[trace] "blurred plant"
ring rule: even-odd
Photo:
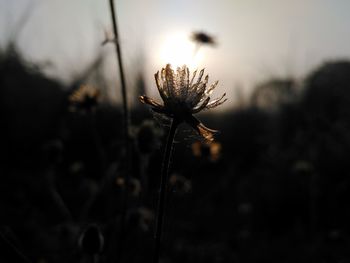
[[[83,174],[85,169],[85,166],[83,162],[79,161],[77,161],[73,162],[73,163],[69,165],[68,169],[69,173],[74,174]]]
[[[105,38],[101,44],[102,46],[106,45],[108,43],[115,43],[117,40],[112,34],[109,30],[108,32],[105,28],[104,32],[104,36]]]
[[[292,101],[297,98],[297,84],[295,80],[290,78],[284,79],[273,78],[260,84],[256,86],[251,96],[251,102],[252,106],[255,106],[266,110],[275,111],[282,105]]]
[[[189,125],[208,141],[213,141],[214,135],[217,131],[208,128],[196,118],[192,115],[206,109],[213,108],[220,105],[226,101],[224,98],[226,94],[223,94],[220,98],[210,101],[210,95],[219,82],[217,81],[208,88],[207,85],[209,79],[208,74],[202,82],[204,69],[201,70],[196,83],[193,83],[197,70],[193,74],[191,81],[188,67],[184,65],[182,68],[177,68],[176,74],[169,64],[164,68],[162,68],[161,73],[158,71],[155,75],[155,79],[158,90],[163,101],[163,105],[144,95],[140,97],[140,101],[151,106],[154,112],[162,114],[171,119],[171,125],[165,149],[161,173],[160,189],[157,210],[157,219],[155,235],[155,247],[154,262],[158,263],[160,254],[160,244],[162,232],[162,226],[164,218],[165,204],[168,176],[169,163],[171,158],[172,146],[177,128],[180,123],[185,122]]]
[[[251,203],[247,202],[243,203],[240,203],[237,208],[239,214],[243,214],[244,215],[252,213],[253,209],[253,205]]]
[[[154,213],[149,209],[145,207],[140,207],[130,211],[128,215],[128,221],[130,222],[131,226],[131,227],[135,227],[139,228],[143,231],[145,232],[149,231],[154,220]]]
[[[90,257],[92,258],[92,262],[96,263],[97,261],[98,263],[98,254],[102,252],[104,245],[104,238],[99,227],[95,224],[90,224],[81,234],[78,241],[79,248]]]
[[[204,32],[200,32],[201,31],[197,32],[193,32],[191,38],[193,41],[202,44],[213,45],[213,46],[217,45],[217,43],[214,37]]]
[[[139,180],[135,178],[130,178],[128,188],[128,192],[132,195],[136,197],[138,197],[140,194],[142,190],[141,184]],[[126,183],[124,178],[118,176],[115,181],[117,186],[123,189],[125,188]]]
[[[196,31],[191,34],[191,39],[196,45],[194,53],[194,57],[196,55],[200,48],[201,47],[204,45],[213,46],[214,48],[217,44],[215,37],[212,36],[204,32],[200,31]]]
[[[47,192],[47,198],[53,201],[53,204],[58,212],[62,217],[62,219],[67,220],[72,220],[72,215],[69,209],[61,195],[56,184],[57,176],[57,170],[63,159],[63,151],[64,147],[62,141],[58,139],[54,139],[56,140],[51,140],[44,143],[41,149],[44,157],[44,161],[45,167],[43,176],[45,183],[45,189]]]
[[[118,187],[124,187],[125,185],[125,181],[123,177],[118,177],[120,176],[117,177],[115,182]]]
[[[174,174],[169,178],[169,182],[173,192],[179,193],[180,194],[184,194],[189,193],[192,189],[192,184],[190,180],[189,180],[185,177],[181,175],[175,174]]]
[[[139,180],[135,178],[131,178],[130,182],[129,183],[129,191],[133,196],[138,197],[142,190],[141,184]]]
[[[299,160],[295,162],[293,166],[293,170],[298,174],[301,174],[306,175],[310,174],[314,172],[314,169],[313,164],[305,160]]]
[[[49,141],[42,146],[43,153],[45,156],[45,158],[49,164],[55,165],[61,163],[63,158],[63,151],[64,147],[62,141],[58,139],[53,140]]]
[[[136,139],[137,147],[141,154],[149,154],[153,152],[155,150],[159,148],[160,144],[160,139],[164,133],[155,125],[154,121],[150,120],[144,120],[136,132]]]
[[[102,175],[105,170],[106,166],[105,159],[105,154],[104,150],[102,146],[101,140],[96,127],[96,110],[100,96],[100,92],[97,88],[87,85],[81,85],[78,89],[73,92],[68,98],[71,106],[71,111],[75,112],[76,111],[87,115],[90,123],[90,126],[93,138],[98,155],[101,172]]]
[[[3,254],[1,258],[2,260],[4,259],[3,255],[10,255],[11,257],[11,261],[14,262],[24,262],[28,263],[32,262],[19,248],[16,243],[18,242],[17,238],[14,234],[10,227],[6,226],[1,226],[0,229],[0,242],[2,250],[2,251],[6,251],[6,253],[1,253]]]
[[[221,151],[222,147],[220,143],[216,142],[214,142],[210,143],[210,144],[197,141],[192,144],[192,152],[195,157],[203,157],[211,161],[212,162],[218,161],[221,155]]]
[[[97,105],[100,94],[99,90],[93,87],[86,85],[81,85],[78,89],[73,92],[69,97],[70,107],[71,105],[71,111],[78,111],[84,113],[89,113],[95,111]]]
[[[150,120],[144,120],[141,125],[136,128],[133,135],[136,146],[136,148],[140,154],[138,154],[138,158],[140,179],[142,187],[142,194],[145,198],[148,193],[149,180],[148,176],[147,171],[149,167],[149,162],[152,155],[156,150],[160,148],[161,140],[163,135],[163,131],[158,127],[154,121]]]

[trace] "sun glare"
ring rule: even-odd
[[[163,41],[161,41],[159,56],[159,59],[162,65],[169,63],[174,67],[181,66],[185,64],[191,69],[197,68],[203,57],[200,49],[197,53],[194,42],[193,44],[190,39],[189,35],[184,33],[175,33],[164,37]]]

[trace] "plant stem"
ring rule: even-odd
[[[125,77],[123,66],[122,56],[121,51],[118,32],[116,15],[115,11],[114,0],[109,0],[112,19],[113,25],[113,31],[115,39],[114,43],[115,43],[116,50],[118,62],[122,93],[123,107],[123,114],[124,130],[124,134],[126,140],[127,138],[126,142],[128,145],[128,137],[129,115],[127,103],[127,95]]]
[[[125,224],[126,218],[126,214],[128,207],[128,188],[130,180],[131,160],[131,153],[129,133],[129,114],[127,102],[127,95],[125,77],[119,38],[117,24],[116,14],[115,9],[114,0],[109,0],[111,14],[113,25],[113,31],[115,39],[114,43],[115,43],[117,58],[118,62],[120,79],[121,83],[122,96],[123,108],[123,137],[125,145],[126,161],[126,170],[124,174],[125,182],[126,187],[123,192],[122,202],[121,221],[121,225],[120,244],[124,244],[124,240],[126,235]],[[117,252],[118,262],[119,262],[122,256],[124,245],[120,245]]]
[[[155,248],[153,262],[158,263],[160,255],[160,249],[162,233],[162,228],[165,215],[165,209],[167,189],[169,164],[170,163],[173,143],[177,127],[179,123],[178,123],[177,119],[173,119],[171,125],[166,144],[165,149],[162,166],[161,175],[160,187],[159,196],[157,207],[157,217],[155,235]]]
[[[131,162],[131,153],[129,133],[129,123],[130,119],[127,100],[127,91],[126,87],[125,76],[123,66],[122,56],[119,39],[118,32],[117,22],[115,10],[114,0],[109,0],[110,6],[111,15],[113,24],[113,30],[115,39],[114,43],[115,43],[117,58],[118,62],[120,79],[121,83],[122,98],[123,110],[123,137],[125,145],[126,157],[127,167],[125,175],[126,183],[129,183],[130,172]]]

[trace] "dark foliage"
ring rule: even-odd
[[[216,148],[192,146],[192,137],[182,132],[178,134],[176,141],[186,142],[176,144],[171,170],[171,184],[165,226],[163,260],[169,262],[349,262],[350,212],[348,205],[350,189],[349,169],[350,139],[350,62],[343,61],[324,64],[308,76],[301,94],[297,95],[290,85],[288,92],[279,91],[280,84],[292,83],[272,81],[274,89],[260,93],[266,103],[266,94],[278,93],[270,103],[275,103],[272,108],[257,104],[220,115],[203,115],[205,121],[221,131]],[[115,262],[117,247],[122,246],[124,251],[120,259],[124,262],[148,262],[152,259],[154,214],[160,171],[162,128],[151,122],[151,113],[134,108],[132,123],[136,124],[133,148],[132,184],[128,186],[120,179],[125,168],[121,126],[120,108],[97,104],[96,111],[85,114],[68,111],[69,89],[62,84],[46,77],[36,68],[27,64],[14,50],[10,48],[0,54],[0,68],[1,166],[0,203],[1,209],[0,248],[0,262],[88,262],[83,253],[98,254],[98,262]],[[121,194],[124,188],[130,191],[125,240],[120,239]],[[254,100],[258,101],[259,92],[255,92]]]

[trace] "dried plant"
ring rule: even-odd
[[[217,131],[208,128],[196,118],[192,115],[206,109],[210,109],[219,106],[227,100],[224,93],[220,98],[210,101],[210,95],[217,85],[218,81],[208,87],[207,86],[209,78],[207,74],[203,81],[204,69],[200,71],[197,81],[194,81],[197,73],[197,71],[194,72],[190,81],[190,73],[188,67],[184,65],[182,68],[177,68],[176,74],[169,64],[164,68],[155,74],[155,78],[157,87],[164,104],[162,104],[144,95],[140,97],[140,101],[151,106],[153,111],[165,115],[171,119],[171,125],[164,153],[161,175],[160,189],[157,210],[157,217],[155,235],[155,245],[154,262],[159,263],[161,237],[162,233],[162,227],[164,218],[165,204],[168,181],[168,171],[171,155],[173,142],[178,125],[184,121],[188,124],[209,142],[214,141],[214,135]]]
[[[97,106],[100,95],[100,91],[97,89],[91,86],[86,85],[82,85],[70,95],[68,99],[71,107],[72,112],[73,111],[79,111],[85,113],[91,112],[95,110],[96,106]]]
[[[192,41],[193,41],[200,45],[210,45],[214,46],[217,45],[216,39],[212,36],[204,32],[198,31],[200,32],[193,32],[191,36]]]
[[[163,114],[172,119],[178,124],[185,122],[189,125],[208,141],[212,141],[214,139],[214,135],[217,131],[208,128],[196,118],[193,115],[205,109],[209,109],[214,108],[224,103],[227,99],[225,98],[226,92],[219,98],[210,101],[210,95],[217,85],[218,81],[208,87],[207,86],[209,78],[207,74],[203,81],[204,69],[200,71],[197,81],[194,81],[197,73],[197,69],[193,74],[191,80],[188,67],[177,68],[176,74],[168,63],[165,68],[155,74],[155,78],[158,90],[163,101],[163,105],[153,99],[146,96],[147,95],[140,96],[140,101],[151,106],[153,111]]]
[[[217,44],[216,38],[211,35],[201,31],[196,31],[191,34],[191,40],[195,43],[195,47],[193,55],[194,56],[196,55],[201,47],[205,45],[214,47],[218,45]]]

